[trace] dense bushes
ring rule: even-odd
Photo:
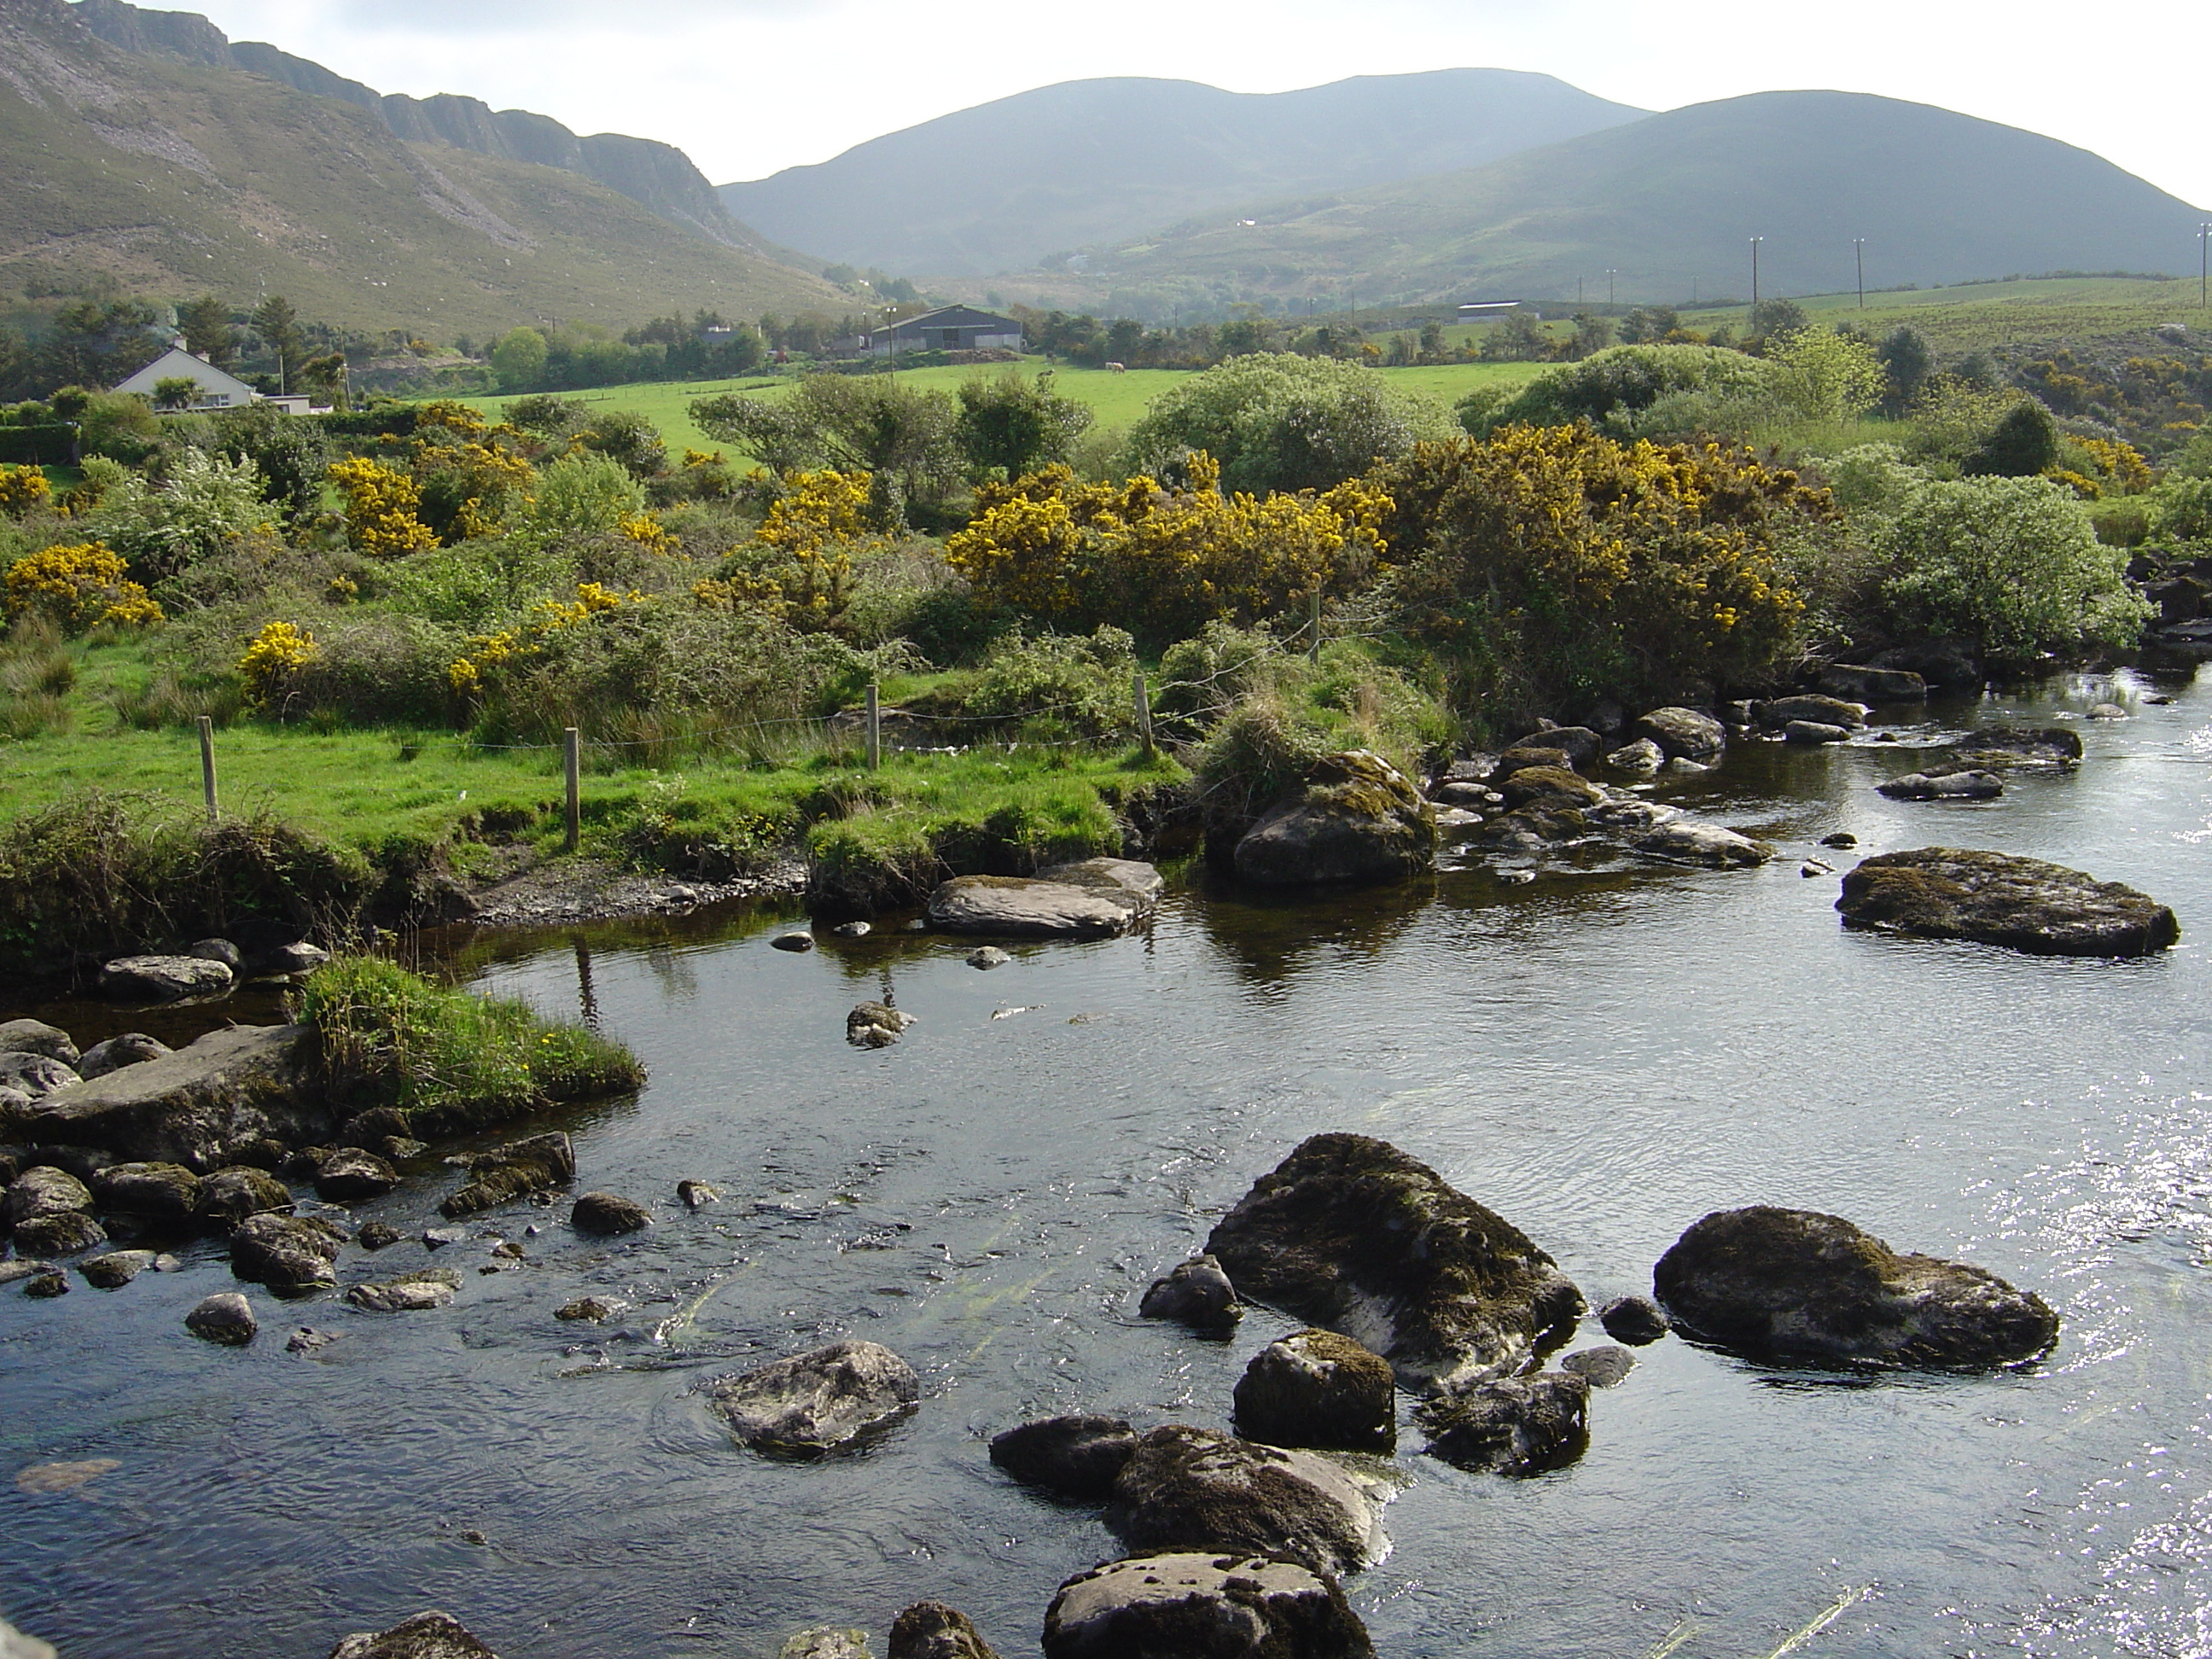
[[[1650,704],[1723,683],[1754,683],[1770,675],[1790,647],[1802,604],[1775,554],[1778,531],[1834,514],[1827,494],[1723,446],[1625,444],[1579,426],[1510,428],[1487,440],[1425,446],[1374,479],[1395,501],[1385,532],[1401,568],[1392,582],[1393,620],[1450,663],[1462,697],[1524,716],[1605,694]]]
[[[1511,425],[1557,426],[1581,421],[1624,432],[1634,428],[1638,417],[1665,399],[1683,414],[1692,400],[1709,418],[1725,404],[1771,398],[1781,378],[1776,366],[1730,349],[1699,345],[1644,343],[1611,347],[1576,363],[1548,368],[1510,398],[1469,400],[1461,405],[1462,425],[1477,435]]]

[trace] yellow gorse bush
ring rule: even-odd
[[[47,505],[52,498],[52,488],[42,470],[33,465],[0,465],[0,512],[18,519],[36,508]]]
[[[78,631],[98,625],[149,626],[161,623],[163,612],[141,584],[127,580],[125,562],[102,543],[56,545],[21,558],[8,568],[4,580],[4,607],[10,617],[34,610],[45,612],[66,629]]]
[[[784,491],[772,504],[755,538],[758,543],[787,552],[854,540],[866,534],[865,517],[872,476],[864,471],[847,473],[827,471],[785,475]]]
[[[617,592],[595,581],[579,584],[574,601],[547,599],[534,606],[520,628],[471,637],[466,653],[449,665],[447,682],[457,696],[468,696],[483,691],[489,672],[508,663],[539,653],[554,634],[589,621],[594,616],[646,603],[647,596],[640,592]]]
[[[619,521],[618,529],[623,537],[656,556],[674,557],[680,550],[680,540],[657,518],[649,514],[627,515]]]
[[[406,471],[368,458],[353,457],[332,463],[327,475],[345,499],[349,540],[358,550],[372,556],[396,556],[438,546],[436,535],[418,516],[422,501],[419,487]]]
[[[288,621],[268,622],[255,637],[235,667],[245,682],[249,699],[258,707],[272,707],[281,701],[285,684],[294,673],[314,659],[319,650],[313,634]]]
[[[1201,451],[1187,460],[1190,487],[1177,493],[1141,475],[1121,484],[1083,484],[1062,465],[1008,483],[981,486],[974,520],[946,541],[946,559],[985,595],[1062,626],[1085,629],[1101,622],[1140,618],[1148,632],[1188,635],[1211,620],[1254,621],[1303,605],[1316,588],[1340,596],[1366,582],[1387,552],[1382,524],[1392,504],[1387,493],[1365,480],[1352,480],[1324,494],[1223,495],[1218,465]]]

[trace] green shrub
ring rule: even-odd
[[[2149,610],[2124,582],[2125,550],[2100,544],[2080,503],[2063,487],[2041,478],[1992,477],[1925,483],[1875,535],[1878,622],[1893,636],[1958,640],[2000,663],[2027,664],[2041,653],[2124,647],[2136,640]]]
[[[2034,477],[2056,467],[2060,457],[2060,438],[2051,412],[2033,398],[2023,398],[2013,404],[1983,439],[1963,459],[1960,470],[1969,477]]]
[[[359,957],[336,959],[308,976],[299,994],[299,1018],[314,1030],[324,1079],[335,1095],[359,1109],[387,1105],[405,1113],[417,1133],[448,1133],[505,1120],[534,1108],[634,1090],[645,1082],[644,1068],[628,1049],[581,1026],[545,1022],[524,1003],[439,986],[381,957]]]
[[[2150,499],[2154,534],[2184,541],[2212,541],[2212,477],[2193,477],[2168,479],[2154,489]]]
[[[1667,398],[1676,413],[1662,422],[1669,430],[1681,428],[1686,410],[1716,410],[1772,404],[1783,375],[1778,366],[1730,350],[1698,345],[1649,343],[1612,347],[1581,361],[1542,371],[1516,393],[1486,410],[1477,434],[1512,425],[1556,426],[1583,421],[1622,431],[1638,428],[1637,417]],[[1699,416],[1692,424],[1710,426],[1711,421]]]

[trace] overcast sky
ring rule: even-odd
[[[234,39],[262,39],[389,93],[460,93],[550,115],[580,132],[619,131],[679,144],[716,184],[824,159],[867,137],[1038,85],[1103,75],[1164,75],[1247,92],[1278,91],[1358,76],[1467,66],[1544,71],[1619,101],[1658,109],[1772,88],[1832,88],[1920,100],[2044,132],[2095,151],[2195,204],[2212,204],[2212,131],[2208,131],[2204,47],[2212,35],[2203,0],[2122,0],[2088,10],[1983,0],[1863,0],[1853,6],[1676,8],[1626,0],[1135,0],[1080,7],[975,0],[951,9],[889,5],[879,0],[264,0],[167,1],[207,15]]]

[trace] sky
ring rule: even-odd
[[[2202,0],[2114,0],[2089,12],[2027,0],[1862,0],[1853,7],[1741,4],[1691,9],[1626,0],[1127,0],[1103,8],[981,0],[931,11],[876,0],[166,0],[173,9],[201,10],[235,40],[263,40],[388,93],[459,93],[552,116],[580,133],[622,132],[678,144],[715,184],[824,160],[866,138],[1040,85],[1097,76],[1161,75],[1249,93],[1286,90],[1360,75],[1482,66],[1546,72],[1611,100],[1656,110],[1774,88],[1831,88],[1923,101],[2051,135],[2098,153],[2191,203],[2212,207],[2212,151],[2202,66],[2211,31]]]

